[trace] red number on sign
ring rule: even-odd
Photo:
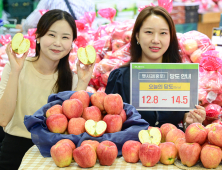
[[[154,103],[157,104],[158,102],[158,96],[154,96]]]
[[[148,98],[147,103],[151,103],[150,100],[151,100],[151,96],[147,96],[147,100]]]
[[[183,103],[185,104],[189,103],[188,102],[187,96],[183,96]]]
[[[180,104],[180,96],[177,96],[176,102]]]

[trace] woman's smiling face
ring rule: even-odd
[[[140,62],[153,63],[162,63],[162,59],[163,55],[167,50],[170,44],[170,29],[168,23],[162,16],[153,14],[149,16],[144,20],[139,32],[139,33],[136,34],[137,41],[138,41],[142,49],[142,53],[141,60]]]

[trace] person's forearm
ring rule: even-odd
[[[75,91],[86,90],[86,89],[88,85],[88,84],[80,80],[79,82],[78,80],[77,87],[73,90]]]
[[[187,118],[188,113],[189,112],[185,113],[183,121],[183,127],[185,131],[186,129],[189,125],[186,121],[186,117]]]
[[[4,127],[8,124],[12,117],[14,113],[16,106],[17,99],[18,87],[18,83],[19,73],[13,73],[11,72],[9,76],[9,78],[6,87],[4,91],[4,93],[1,99],[0,100],[0,126]]]

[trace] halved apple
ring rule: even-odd
[[[87,133],[91,136],[95,137],[99,137],[103,135],[105,133],[107,126],[106,122],[101,120],[101,121],[96,122],[96,121],[90,119],[86,121],[85,124],[85,129]]]
[[[159,145],[159,144],[161,141],[161,133],[159,129],[155,127],[153,127],[147,130],[141,130],[138,135],[139,139],[142,144],[146,142],[151,143],[149,144],[154,144]]]
[[[30,43],[29,39],[24,38],[22,33],[16,33],[13,38],[12,41],[12,49],[15,53],[20,54],[22,54],[28,51],[30,47]]]
[[[85,48],[81,47],[77,50],[77,55],[79,59],[83,64],[88,65],[93,64],[95,62],[96,58],[96,51],[92,45],[87,45]]]

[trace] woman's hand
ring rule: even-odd
[[[22,70],[24,63],[26,56],[27,58],[28,52],[28,51],[22,55],[23,56],[19,58],[15,55],[17,54],[12,50],[11,46],[11,42],[7,45],[6,49],[6,53],[8,56],[9,62],[10,60],[11,70],[13,72],[20,72]]]
[[[76,66],[77,64],[77,69],[78,81],[77,88],[75,89],[76,91],[81,90],[86,90],[87,87],[92,76],[93,70],[95,65],[95,61],[92,65],[84,65],[84,67],[80,67],[80,62],[78,59]]]
[[[205,108],[199,105],[196,105],[196,109],[192,110],[191,111],[187,113],[187,117],[186,117],[185,121],[188,125],[194,123],[201,123],[205,120],[206,116],[206,113]]]

